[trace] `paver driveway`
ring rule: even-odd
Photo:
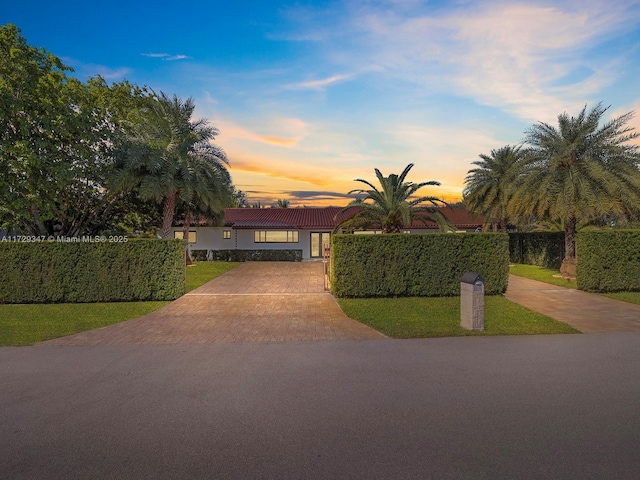
[[[584,333],[594,333],[640,331],[640,305],[628,303],[612,299],[607,297],[578,290],[561,287],[521,277],[510,275],[508,288],[505,295],[508,299],[526,307],[568,324]]]
[[[267,342],[357,339],[384,339],[382,334],[346,316],[339,307],[331,294],[324,291],[323,265],[319,262],[247,262],[185,295],[160,310],[139,318],[118,324],[40,343],[39,345],[113,345],[136,344],[200,344],[234,342]]]

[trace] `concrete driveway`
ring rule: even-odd
[[[146,344],[201,344],[222,343],[383,339],[384,335],[346,316],[339,307],[332,295],[324,290],[323,266],[321,262],[247,262],[185,295],[162,309],[140,318],[114,325],[40,343],[39,345],[107,345]]]

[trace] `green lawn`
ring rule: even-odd
[[[577,288],[576,280],[574,279],[559,278],[560,272],[557,270],[533,265],[517,264],[515,265],[511,265],[509,273],[515,275],[551,284],[573,289]]]
[[[616,292],[614,293],[601,294],[607,297],[618,300],[636,304],[640,304],[640,292]]]
[[[35,343],[117,323],[144,315],[160,308],[170,302],[121,302],[117,303],[52,304],[22,305],[0,305],[0,346],[12,346],[31,345]]]
[[[115,302],[109,303],[62,304],[15,305],[0,305],[0,346],[14,346],[31,345],[35,343],[113,324],[132,319],[153,312],[170,302]],[[201,262],[187,268],[186,290],[190,291],[240,264],[229,262]]]
[[[202,285],[212,279],[240,265],[240,262],[199,262],[187,267],[186,284],[186,293]]]
[[[460,297],[422,297],[366,299],[338,299],[339,304],[347,315],[393,338],[421,338],[475,335],[514,335],[580,333],[568,325],[527,309],[506,299],[502,296],[486,296],[485,301],[485,330],[481,332],[468,331],[460,327]]]

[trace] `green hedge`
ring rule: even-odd
[[[155,240],[148,239],[117,243],[101,242],[96,243],[84,242],[38,242],[34,243],[12,242],[0,242],[0,303],[72,303],[157,300],[173,300],[184,294],[185,287],[184,247],[181,240]]]
[[[507,234],[482,234],[429,234],[421,235],[409,234],[387,235],[337,235],[333,237],[331,282],[333,293],[340,297],[436,296],[455,296],[460,294],[460,280],[465,271],[473,271],[484,277],[486,295],[505,293],[508,279],[509,247]]]
[[[585,231],[579,232],[576,239],[577,245],[577,284],[579,289],[592,292],[640,291],[640,230],[615,230],[611,231]]]
[[[281,261],[298,262],[302,261],[302,250],[287,249],[281,250],[269,250],[265,249],[255,250],[213,250],[195,249],[191,251],[191,256],[194,261],[206,261],[210,259],[213,261],[227,261],[234,262],[257,261]]]
[[[510,261],[513,263],[536,265],[549,268],[559,269],[561,265],[565,255],[564,232],[513,232],[509,234],[509,247]]]

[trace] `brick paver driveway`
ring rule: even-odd
[[[383,335],[348,317],[343,313],[330,293],[324,291],[323,265],[319,262],[247,262],[185,295],[160,310],[134,320],[41,343],[40,345],[110,345],[133,344],[198,344],[236,342],[269,342],[356,339],[383,339]]]

